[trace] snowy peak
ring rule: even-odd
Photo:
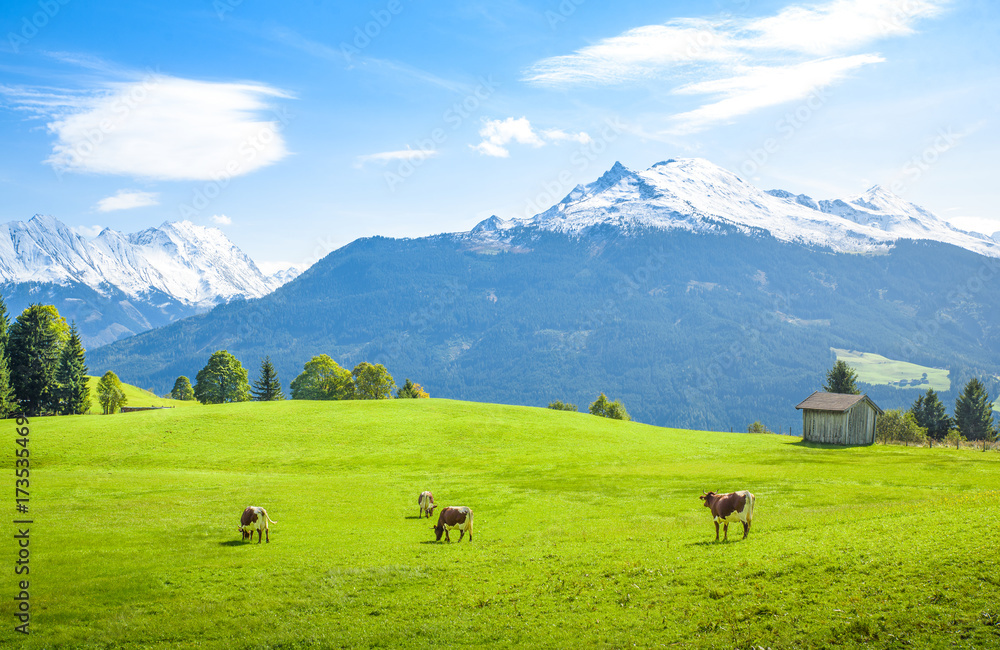
[[[767,231],[778,240],[825,247],[842,252],[858,252],[886,250],[898,239],[916,239],[946,242],[986,255],[1000,257],[1000,247],[991,238],[957,230],[928,211],[877,185],[860,195],[845,199],[817,200],[805,195],[779,190],[762,191],[731,172],[702,158],[666,159],[641,172],[631,171],[619,162],[594,182],[576,187],[559,203],[529,219],[505,222],[505,229],[517,225],[577,234],[599,225],[613,225],[627,232],[649,228],[714,232],[724,225],[749,233]]]
[[[217,229],[198,226],[189,222],[168,223],[128,235],[106,228],[91,241],[73,232],[63,223],[51,216],[37,215],[28,222],[12,222],[0,225],[0,281],[13,283],[28,282],[49,282],[62,285],[78,281],[103,294],[112,286],[134,299],[160,291],[187,305],[206,307],[238,297],[261,297],[281,284],[277,279],[265,277],[253,262]]]

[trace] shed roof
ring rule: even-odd
[[[840,412],[846,411],[861,401],[867,401],[880,415],[884,412],[866,395],[857,395],[830,393],[820,391],[816,391],[802,402],[796,406],[796,409],[809,410],[835,411]]]

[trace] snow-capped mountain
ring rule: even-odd
[[[93,347],[205,311],[218,304],[241,298],[263,297],[298,274],[298,269],[284,270],[269,276],[262,273],[254,262],[217,229],[195,225],[187,221],[167,223],[129,235],[106,228],[93,239],[84,238],[51,216],[37,215],[27,222],[0,223],[0,283],[7,306],[13,316],[33,301],[54,304],[66,318],[76,321],[86,346]]]
[[[186,221],[165,223],[130,235],[105,228],[93,241],[82,237],[51,216],[37,215],[27,222],[12,222],[0,225],[0,283],[56,283],[79,282],[106,296],[115,288],[133,299],[159,291],[185,304],[197,307],[207,307],[239,297],[249,298],[262,297],[281,284],[278,280],[264,275],[251,260],[218,229],[199,226]]]
[[[959,230],[925,210],[876,185],[861,195],[847,199],[819,200],[781,190],[762,191],[730,172],[700,158],[661,161],[645,171],[635,172],[618,163],[592,184],[576,186],[562,201],[530,219],[504,221],[492,216],[468,233],[473,239],[500,240],[503,232],[518,225],[568,233],[580,233],[599,224],[611,224],[627,231],[644,228],[673,229],[711,232],[726,224],[745,232],[765,230],[781,241],[826,247],[839,252],[858,252],[886,250],[898,239],[932,240],[949,243],[985,255],[1000,257],[1000,240]]]

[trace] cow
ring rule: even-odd
[[[719,527],[720,521],[724,526],[724,541],[728,541],[728,525],[730,521],[741,521],[744,529],[744,540],[748,535],[752,521],[755,497],[750,491],[743,490],[727,494],[718,494],[710,491],[698,497],[704,501],[704,507],[710,507],[716,530],[716,543],[719,539]]]
[[[458,528],[460,531],[459,543],[466,532],[468,532],[471,543],[473,530],[473,511],[469,508],[464,506],[452,507],[445,507],[440,513],[438,521],[436,525],[432,527],[436,535],[436,541],[441,541],[442,533],[450,544],[450,537],[447,531]]]
[[[261,531],[263,531],[267,543],[269,543],[269,534],[268,523],[277,523],[276,521],[270,520],[265,508],[254,506],[248,506],[242,513],[240,526],[236,530],[241,533],[243,540],[252,539],[253,531],[256,530],[258,537],[258,544],[261,543]]]
[[[437,506],[434,502],[433,495],[430,491],[424,491],[419,495],[418,500],[419,511],[418,518],[425,515],[427,519],[430,518],[434,510]]]

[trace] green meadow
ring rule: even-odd
[[[936,647],[999,647],[1000,636],[1000,454],[965,450],[892,447],[841,448],[810,445],[792,437],[673,430],[598,418],[586,413],[437,400],[251,403],[31,420],[30,637],[14,633],[15,547],[10,533],[0,548],[7,578],[0,582],[0,645],[31,648],[130,647],[286,648],[305,647],[699,647],[703,648]],[[745,541],[739,524],[730,527],[729,542],[719,544],[701,492],[749,489],[757,496],[753,529]],[[435,544],[430,521],[418,518],[417,494],[430,489],[440,505],[467,505],[474,510],[474,540]],[[244,543],[235,529],[246,505],[265,506],[273,520],[270,544]],[[7,421],[10,455],[15,447],[14,421]]]
[[[855,370],[860,381],[875,385],[894,385],[904,380],[908,382],[921,381],[925,373],[927,382],[912,386],[925,390],[929,388],[939,392],[947,392],[952,388],[948,369],[934,368],[888,358],[877,354],[843,349],[831,348],[838,360],[842,360]]]

